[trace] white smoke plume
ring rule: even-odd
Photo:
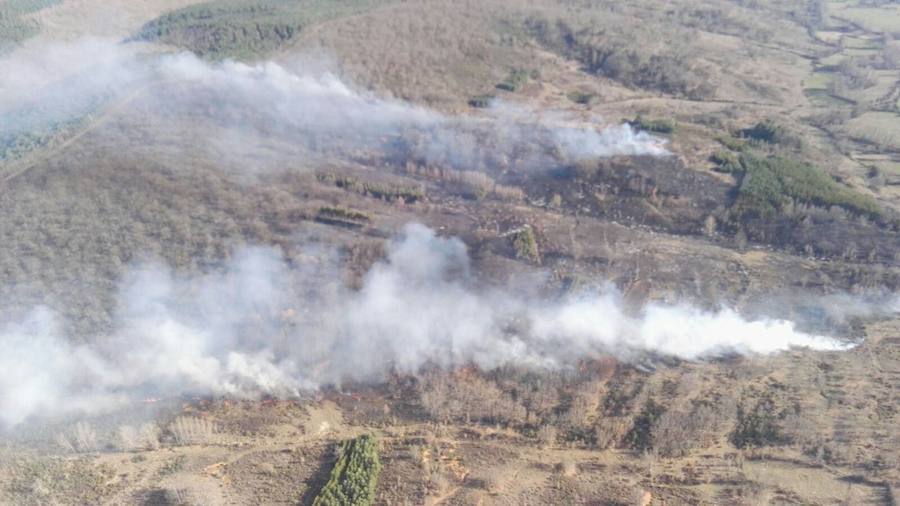
[[[629,315],[614,288],[551,302],[519,291],[479,286],[471,274],[466,248],[459,239],[440,237],[423,225],[411,224],[391,243],[386,258],[372,267],[358,291],[340,285],[329,254],[307,255],[289,265],[276,249],[246,248],[223,271],[182,278],[159,266],[137,266],[122,284],[115,331],[86,345],[70,344],[59,321],[45,309],[35,309],[25,321],[0,327],[0,422],[9,428],[34,416],[98,412],[142,397],[190,394],[253,398],[265,395],[290,398],[325,385],[348,380],[377,380],[390,371],[416,373],[429,364],[450,368],[474,364],[486,369],[509,364],[558,369],[588,358],[611,354],[626,360],[647,351],[693,361],[728,354],[767,354],[799,346],[828,351],[846,349],[846,342],[798,332],[790,321],[746,320],[728,308],[709,313],[684,305],[651,305],[639,316]]]
[[[605,125],[577,120],[562,114],[541,114],[521,106],[502,103],[477,115],[447,115],[399,100],[384,98],[351,87],[330,73],[301,68],[293,69],[271,62],[250,65],[236,62],[208,63],[188,53],[139,53],[134,47],[100,39],[87,39],[65,45],[44,48],[36,54],[15,55],[0,61],[0,148],[14,147],[92,115],[91,121],[108,113],[134,117],[141,126],[157,123],[169,125],[201,118],[205,127],[194,129],[182,147],[227,160],[278,142],[302,150],[306,158],[378,156],[390,161],[441,164],[467,170],[492,170],[512,166],[531,169],[591,158],[621,155],[668,155],[662,140],[624,125]],[[141,144],[160,142],[149,129],[141,132]],[[297,150],[283,155],[274,165],[281,166],[286,158],[295,161]]]

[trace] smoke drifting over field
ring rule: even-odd
[[[252,248],[241,251],[224,271],[182,278],[159,266],[137,267],[122,284],[115,332],[89,345],[70,344],[54,314],[38,308],[24,321],[0,327],[0,415],[4,426],[14,426],[31,416],[100,411],[147,396],[183,394],[209,394],[248,398],[264,395],[292,397],[325,384],[382,378],[390,370],[413,374],[429,363],[449,368],[471,364],[486,368],[510,364],[549,368],[564,367],[582,359],[611,354],[626,360],[645,351],[693,360],[729,353],[771,353],[797,346],[828,350],[845,349],[843,342],[798,332],[789,321],[747,321],[729,309],[710,313],[686,306],[650,305],[639,318],[624,311],[620,295],[614,288],[557,301],[540,300],[504,289],[478,287],[470,275],[466,246],[456,238],[441,238],[424,226],[411,224],[390,245],[387,258],[371,267],[360,290],[350,290],[339,285],[330,252],[304,256],[306,261],[289,267],[276,249]]]
[[[380,98],[351,88],[332,74],[304,69],[294,71],[273,62],[250,65],[228,61],[218,64],[207,63],[190,54],[139,54],[129,47],[102,40],[90,39],[68,45],[46,48],[39,53],[16,56],[0,62],[0,147],[17,146],[38,132],[48,132],[88,114],[100,115],[107,104],[124,104],[116,113],[138,113],[143,123],[152,123],[149,118],[172,123],[178,120],[203,118],[204,124],[185,147],[221,156],[223,161],[252,151],[272,138],[301,147],[306,157],[337,156],[381,156],[395,162],[436,163],[467,170],[490,170],[512,166],[527,169],[590,158],[620,155],[667,155],[661,140],[623,125],[603,129],[556,115],[545,115],[503,103],[477,116],[443,114],[398,100]],[[153,137],[141,139],[143,143],[154,143]],[[273,165],[283,167],[283,160],[276,160]]]
[[[390,371],[413,373],[430,364],[451,368],[473,363],[486,369],[509,363],[544,368],[563,368],[585,358],[611,354],[627,360],[648,351],[693,360],[729,353],[771,353],[797,346],[836,351],[845,347],[841,342],[797,331],[790,322],[770,320],[747,321],[730,309],[708,312],[685,306],[650,305],[637,317],[625,311],[621,295],[612,288],[549,302],[518,290],[480,286],[470,277],[468,253],[461,240],[439,237],[422,225],[410,225],[390,245],[387,258],[372,267],[358,291],[341,286],[338,266],[326,260],[335,252],[310,252],[303,261],[286,261],[278,250],[262,247],[243,249],[220,271],[183,277],[158,264],[134,267],[119,286],[114,329],[84,345],[69,338],[63,318],[37,307],[25,319],[0,325],[0,426],[12,427],[32,417],[104,411],[146,397],[181,394],[293,397],[327,384],[380,378]],[[99,39],[0,61],[0,156],[11,157],[61,126],[90,114],[100,118],[111,103],[114,115],[133,115],[141,126],[157,123],[175,129],[182,118],[195,136],[156,139],[148,126],[140,145],[181,141],[179,148],[219,156],[222,163],[256,151],[273,138],[308,157],[382,157],[389,161],[447,165],[467,170],[533,169],[611,155],[668,155],[660,140],[623,125],[600,129],[558,114],[542,114],[505,103],[477,115],[454,116],[356,91],[331,74],[292,71],[277,64],[206,63],[189,54],[137,54],[129,48]]]

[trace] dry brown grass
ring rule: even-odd
[[[567,24],[575,39],[588,45],[605,40],[607,48],[620,44],[630,46],[639,59],[649,61],[657,55],[660,61],[680,61],[679,65],[659,72],[666,79],[673,80],[673,74],[693,68],[716,76],[708,82],[721,88],[721,94],[711,90],[718,98],[765,101],[784,98],[776,83],[786,77],[782,62],[772,59],[763,64],[735,54],[742,51],[761,51],[759,40],[797,43],[805,37],[803,29],[781,20],[782,13],[761,9],[737,8],[727,2],[710,2],[701,7],[687,1],[673,10],[680,15],[671,17],[659,2],[645,1],[638,4],[589,4],[571,1],[551,1],[525,2],[517,0],[455,3],[435,0],[401,4],[317,26],[295,43],[296,52],[321,51],[334,57],[345,73],[364,86],[415,101],[442,106],[459,106],[475,95],[492,92],[495,85],[505,79],[511,69],[521,68],[545,77],[564,71],[567,63],[546,53],[547,48],[566,58],[578,57],[547,32],[545,39],[530,29],[538,22]],[[531,88],[544,86],[546,78],[538,77]],[[579,61],[586,67],[591,67],[590,58]],[[608,72],[611,77],[627,77]],[[579,32],[588,27],[591,33]]]

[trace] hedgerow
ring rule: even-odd
[[[341,445],[341,453],[331,473],[328,481],[314,501],[312,506],[368,506],[374,502],[377,483],[381,468],[378,452],[377,441],[371,435],[364,435],[354,439],[346,441]]]

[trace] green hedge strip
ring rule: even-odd
[[[371,435],[364,435],[342,443],[340,456],[332,469],[329,479],[314,501],[312,506],[369,506],[374,502],[377,483],[381,468],[376,440]]]

